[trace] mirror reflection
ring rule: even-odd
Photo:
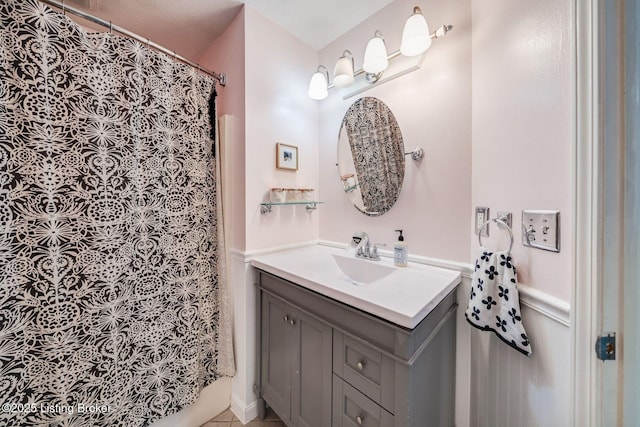
[[[401,131],[393,114],[385,103],[375,97],[364,97],[354,102],[345,113],[340,130],[338,142],[338,167],[341,181],[345,192],[356,208],[363,213],[370,216],[379,216],[388,211],[396,202],[402,187],[405,169],[404,146]]]

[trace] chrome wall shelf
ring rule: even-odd
[[[318,204],[322,204],[324,202],[314,201],[302,201],[298,202],[270,202],[260,203],[260,210],[261,214],[266,214],[272,212],[272,206],[296,205],[306,205],[307,212],[308,211],[316,210]]]

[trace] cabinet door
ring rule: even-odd
[[[290,340],[293,336],[290,322],[292,318],[290,306],[278,299],[263,293],[261,323],[262,334],[261,375],[262,395],[281,418],[288,418],[290,413],[291,391],[291,368],[293,361],[292,350],[295,344]]]
[[[293,371],[293,389],[291,407],[291,415],[294,425],[301,427],[331,427],[332,353],[332,331],[331,327],[304,313],[298,311],[294,316],[297,347],[295,363],[292,367]]]

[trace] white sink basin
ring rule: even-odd
[[[356,258],[352,256],[347,256],[336,254],[332,254],[333,257],[341,273],[347,277],[351,282],[357,285],[368,285],[389,275],[395,272],[396,269],[390,266],[378,263],[377,261],[372,261]]]
[[[412,263],[402,268],[395,267],[391,259],[385,257],[380,261],[372,261],[355,258],[341,249],[318,245],[281,251],[254,256],[250,265],[306,288],[406,328],[413,329],[460,282],[461,277],[459,272],[422,264]]]

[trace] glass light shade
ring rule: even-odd
[[[354,82],[354,73],[352,59],[345,56],[342,56],[337,62],[334,69],[334,75],[333,82],[336,87],[341,88],[346,87],[350,85]]]
[[[365,53],[363,66],[363,70],[369,73],[376,74],[386,70],[389,64],[386,47],[384,41],[379,37],[373,37],[368,43]]]
[[[328,97],[328,93],[327,84],[327,80],[324,73],[320,71],[318,71],[313,74],[309,85],[308,96],[315,100],[322,100]]]
[[[426,51],[431,45],[431,40],[428,26],[424,16],[420,13],[413,13],[407,20],[404,27],[400,51],[405,56],[416,56]]]

